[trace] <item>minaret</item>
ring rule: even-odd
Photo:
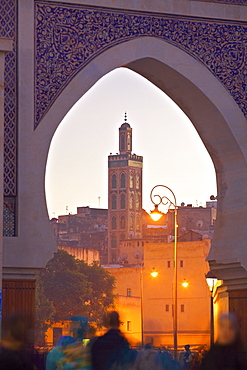
[[[119,150],[120,154],[130,153],[131,155],[132,149],[132,129],[128,123],[127,122],[127,114],[125,111],[125,115],[124,122],[119,129]]]
[[[132,153],[132,129],[127,121],[127,113],[125,113],[124,122],[119,129],[119,154],[113,155],[109,155],[108,160],[108,263],[116,263],[122,258],[119,254],[119,245],[121,240],[140,238],[142,237],[142,173],[143,157]]]

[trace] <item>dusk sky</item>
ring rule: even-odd
[[[211,195],[216,195],[216,180],[214,166],[208,153],[190,120],[171,99],[150,82],[137,74],[125,68],[120,68],[113,71],[98,81],[74,106],[68,113],[59,126],[52,140],[47,164],[46,179],[46,188],[47,204],[50,217],[66,214],[66,205],[70,213],[75,213],[77,206],[98,207],[100,197],[100,208],[107,208],[107,158],[110,153],[118,153],[118,128],[124,121],[124,112],[127,111],[128,122],[133,129],[133,153],[143,156],[143,208],[150,212],[152,208],[150,193],[152,187],[158,184],[163,184],[171,187],[177,197],[178,205],[182,202],[198,205],[204,205]]]

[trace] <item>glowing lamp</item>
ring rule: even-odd
[[[186,288],[190,285],[189,284],[185,279],[182,284],[183,287]]]
[[[158,206],[156,203],[155,206],[154,210],[150,212],[150,215],[154,222],[155,221],[159,221],[160,219],[163,215],[163,213],[162,213],[158,210]]]
[[[211,292],[212,292],[216,284],[218,279],[217,278],[213,272],[211,271],[210,271],[205,275],[207,283]]]
[[[158,273],[154,268],[152,272],[151,271],[151,276],[155,278],[158,276]]]

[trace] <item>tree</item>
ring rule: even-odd
[[[91,267],[84,262],[77,259],[63,250],[59,250],[51,261],[50,260],[45,269],[41,271],[39,276],[42,288],[41,290],[37,290],[36,309],[38,309],[37,304],[43,299],[48,302],[52,302],[54,309],[53,317],[54,321],[59,321],[68,320],[73,316],[86,316],[93,325],[97,327],[101,326],[107,311],[113,304],[114,300],[113,292],[115,279],[104,269],[95,262]],[[40,321],[46,321],[48,316],[43,310],[43,317],[40,312]]]
[[[90,318],[99,328],[102,325],[107,309],[113,306],[114,298],[113,290],[115,282],[115,278],[109,274],[109,272],[104,269],[100,266],[98,262],[94,262],[91,266],[88,265],[82,261],[79,261],[80,271],[87,276],[87,278],[91,285],[91,293],[89,299],[90,314]]]
[[[86,303],[91,293],[91,288],[90,284],[87,280],[87,278],[79,269],[79,261],[74,258],[74,257],[63,250],[59,250],[51,261],[47,265],[40,275],[44,285],[44,293],[47,298],[53,302],[55,309],[54,319],[57,321],[69,320],[71,316],[82,315],[88,316],[89,312],[88,307]]]
[[[35,307],[35,342],[40,345],[44,345],[44,335],[50,325],[48,324],[53,320],[53,316],[55,312],[55,308],[51,300],[50,300],[45,296],[44,291],[44,287],[43,282],[39,275],[36,278],[36,284]]]

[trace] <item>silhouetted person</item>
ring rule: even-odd
[[[228,315],[222,315],[219,320],[219,324],[218,337],[216,342],[205,356],[202,361],[200,369],[203,370],[247,370],[247,364],[246,357],[243,351],[239,335],[237,319],[233,313]]]
[[[121,365],[125,358],[128,357],[129,351],[129,346],[128,342],[125,338],[121,333],[119,329],[120,323],[119,315],[116,311],[112,311],[109,316],[109,325],[110,329],[106,334],[102,336],[97,338],[92,345],[92,364],[94,370],[107,370],[117,363]]]
[[[28,327],[26,323],[26,319],[22,314],[17,314],[9,317],[6,324],[6,329],[2,340],[0,343],[0,370],[33,370],[34,366],[31,359],[31,353],[27,349]]]
[[[192,354],[190,350],[190,345],[185,345],[184,347],[185,351],[184,351],[182,360],[183,360],[182,368],[185,370],[187,370],[191,369],[191,365],[192,365],[193,358]]]

